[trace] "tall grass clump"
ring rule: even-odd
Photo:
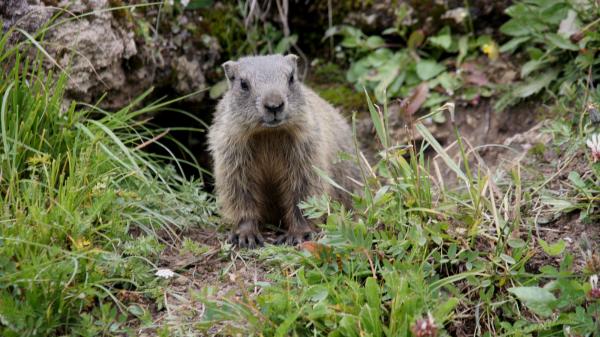
[[[44,55],[40,48],[28,48],[27,42],[9,47],[7,34],[0,37],[0,171],[0,336],[38,336],[67,335],[80,336],[113,335],[127,332],[129,319],[133,317],[148,318],[149,314],[143,305],[135,304],[132,298],[142,299],[159,287],[154,275],[158,254],[165,245],[177,240],[177,231],[195,224],[205,225],[212,210],[212,203],[199,184],[183,179],[172,166],[161,164],[156,157],[143,151],[144,146],[157,140],[139,117],[165,106],[161,103],[138,109],[142,97],[120,111],[108,113],[94,107],[65,102],[64,92],[68,74],[47,72],[42,67]]]

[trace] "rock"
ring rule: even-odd
[[[184,29],[178,30],[176,34],[169,30],[156,32],[151,36],[138,36],[134,33],[141,20],[147,23],[157,22],[158,9],[132,10],[113,10],[110,6],[117,6],[121,2],[114,0],[70,0],[54,1],[46,0],[44,4],[30,5],[24,0],[8,0],[8,3],[0,2],[0,20],[5,21],[3,29],[16,25],[30,32],[35,32],[58,8],[65,9],[65,14],[57,19],[58,24],[46,33],[43,45],[55,61],[70,74],[66,90],[67,98],[94,104],[100,101],[99,105],[106,109],[119,109],[151,87],[170,88],[179,95],[185,95],[206,87],[204,72],[214,67],[218,54],[218,45],[192,41],[195,37]],[[187,99],[193,102],[199,102],[204,96],[200,93]],[[44,66],[51,68],[55,67],[55,63],[48,59]],[[45,15],[32,15],[34,11]],[[171,41],[179,41],[176,45]]]
[[[180,56],[174,60],[173,68],[175,72],[177,80],[174,86],[176,92],[183,95],[198,90],[205,82],[205,78],[200,63],[196,60],[189,61],[186,56]],[[194,102],[200,102],[204,95],[202,93],[190,97],[188,100]]]
[[[2,0],[0,3],[0,21],[2,21],[2,26],[3,32],[7,32],[10,27],[14,27],[22,29],[28,32],[34,32],[45,22],[50,18],[51,12],[44,7],[37,4],[30,4],[25,0]],[[11,42],[15,42],[20,39],[24,38],[24,36],[18,33],[14,33],[11,37]]]

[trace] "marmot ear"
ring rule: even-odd
[[[222,65],[225,75],[230,83],[234,81],[237,74],[237,66],[238,66],[237,62],[233,61],[228,61],[222,64]]]
[[[299,58],[297,55],[293,54],[289,54],[285,56],[284,57],[289,64],[292,65],[293,69],[296,69],[297,67],[297,62]]]

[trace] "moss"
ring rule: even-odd
[[[313,73],[311,76],[311,81],[318,84],[337,83],[342,83],[346,82],[345,75],[345,71],[341,69],[339,65],[334,63],[326,63],[321,65],[320,65],[313,69]]]
[[[364,109],[365,105],[365,97],[360,93],[352,89],[345,85],[331,84],[326,85],[319,85],[313,88],[321,97],[333,105],[344,110],[346,112],[358,111]]]
[[[544,144],[540,143],[537,143],[531,147],[528,151],[528,154],[536,157],[537,158],[543,158],[546,148]]]
[[[324,63],[313,68],[307,81],[310,87],[314,89],[321,97],[333,105],[348,113],[363,110],[365,106],[365,99],[363,94],[354,90],[347,82],[345,76],[345,71],[339,65],[332,63]]]

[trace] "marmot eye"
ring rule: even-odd
[[[290,85],[294,83],[294,74],[292,73],[289,78],[289,83]]]
[[[249,90],[249,85],[247,81],[245,80],[240,80],[240,85],[242,90],[247,91]]]

